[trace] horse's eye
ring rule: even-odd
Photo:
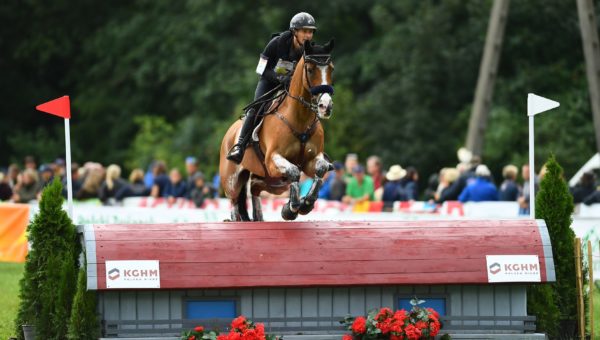
[[[312,68],[308,68],[308,73],[311,74],[313,73],[314,69]]]

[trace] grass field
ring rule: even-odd
[[[23,268],[23,264],[5,263],[0,263],[0,340],[5,340],[14,335],[14,326],[13,322],[17,313],[18,303],[18,293],[19,289],[18,284],[22,274]],[[594,317],[595,333],[600,340],[600,290],[597,285],[594,296]]]
[[[24,265],[15,263],[0,263],[0,340],[5,340],[14,335],[14,320],[17,312],[19,300],[18,298],[19,288],[19,281],[22,275]]]

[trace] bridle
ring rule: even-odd
[[[286,91],[287,95],[298,101],[304,106],[317,115],[318,109],[318,103],[321,97],[325,93],[334,94],[334,88],[330,85],[321,85],[313,86],[310,82],[310,77],[308,77],[308,71],[307,64],[312,63],[318,66],[328,66],[331,62],[331,56],[328,54],[318,54],[308,55],[304,54],[303,76],[307,81],[308,87],[303,84],[304,89],[311,94],[311,98],[310,102],[305,99],[301,96],[293,96],[287,88]]]

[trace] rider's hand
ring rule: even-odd
[[[289,84],[291,80],[291,76],[289,75],[278,75],[277,78],[278,82],[283,85],[285,86],[289,85]]]

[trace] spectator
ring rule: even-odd
[[[574,204],[581,203],[589,196],[593,194],[596,190],[596,176],[593,171],[588,171],[583,174],[579,181],[577,185],[569,189],[573,197]]]
[[[54,176],[59,178],[64,179],[64,178],[66,174],[65,160],[61,158],[57,158],[54,162]]]
[[[35,199],[38,192],[39,182],[37,173],[34,169],[28,168],[19,176],[19,179],[13,191],[13,196],[12,201],[19,203],[27,203]]]
[[[172,204],[178,198],[186,197],[188,187],[187,186],[187,182],[183,181],[182,176],[180,172],[176,167],[170,171],[169,176],[169,180],[165,186],[162,196],[167,198],[168,203]]]
[[[477,156],[470,156],[470,163],[459,163],[456,168],[458,169],[460,175],[457,180],[452,183],[444,192],[440,197],[440,201],[442,202],[446,201],[457,200],[459,196],[462,192],[466,186],[474,182],[476,177],[475,172],[476,167],[480,164],[480,158]]]
[[[142,169],[136,168],[130,174],[129,178],[129,182],[115,194],[115,200],[120,201],[128,197],[137,197],[148,196],[150,193],[150,188],[146,187],[144,180],[144,173]]]
[[[520,194],[520,189],[516,181],[518,173],[518,168],[514,165],[505,165],[502,172],[504,180],[500,187],[499,196],[499,201],[517,201]]]
[[[345,171],[344,166],[339,162],[334,162],[334,179],[332,180],[330,185],[329,196],[331,200],[340,201],[342,200],[346,192],[347,182],[346,183]]]
[[[431,204],[436,198],[436,192],[440,182],[440,176],[438,173],[434,173],[429,176],[427,183],[427,186],[424,193],[424,199],[425,201],[429,201]]]
[[[118,165],[112,164],[107,167],[106,173],[106,177],[101,186],[99,192],[99,197],[101,202],[105,205],[111,205],[114,203],[109,201],[116,199],[116,193],[123,189],[123,188],[127,186],[127,182],[120,177],[121,173],[121,169]]]
[[[8,167],[7,176],[7,181],[12,190],[13,189],[17,183],[20,172],[20,170],[17,164],[12,164]]]
[[[24,163],[25,169],[32,169],[32,170],[36,171],[37,167],[37,164],[33,156],[26,156],[24,159]]]
[[[72,192],[75,193],[82,189],[81,188],[83,183],[83,177],[80,173],[80,168],[81,169],[78,163],[74,162],[72,162],[71,167],[71,174]],[[68,197],[67,176],[64,176],[63,180],[62,181],[63,186],[63,190],[62,192],[64,197]]]
[[[386,175],[387,182],[385,183],[383,191],[382,200],[384,203],[384,208],[386,211],[393,207],[393,202],[398,201],[404,201],[409,199],[402,185],[401,180],[407,175],[407,171],[398,164],[391,166]]]
[[[446,201],[457,201],[460,193],[455,191],[456,188],[454,184],[460,176],[460,171],[456,168],[443,168],[440,172],[440,180],[435,195],[435,201],[438,203],[442,203]]]
[[[379,156],[372,155],[367,160],[367,172],[369,176],[373,179],[374,190],[376,190],[383,186],[384,176],[382,166],[382,162]]]
[[[39,174],[40,178],[39,179],[38,196],[44,188],[52,182],[54,176],[54,172],[52,168],[49,164],[44,164],[40,166],[39,170]]]
[[[191,200],[194,202],[195,206],[199,208],[203,206],[205,200],[214,197],[214,193],[215,189],[205,183],[205,180],[203,175],[200,171],[194,175],[194,182],[195,186],[192,189],[189,195]]]
[[[530,194],[530,169],[528,164],[524,164],[521,169],[521,175],[523,179],[523,187],[521,195],[518,199],[519,207],[519,215],[528,215],[530,212],[529,206]],[[534,177],[534,189],[537,193],[538,187],[538,179]]]
[[[203,174],[199,171],[198,167],[197,160],[194,156],[190,156],[185,159],[186,174],[187,174],[186,182],[188,187],[188,194],[195,186],[195,176],[198,174]]]
[[[98,198],[99,190],[101,186],[104,175],[103,169],[96,164],[91,164],[87,163],[84,165],[85,173],[86,173],[80,189],[76,192],[74,192],[74,198],[78,200],[86,200],[91,199]]]
[[[406,174],[400,181],[401,185],[406,196],[406,200],[418,200],[418,181],[419,177],[418,172],[414,167],[411,166],[406,168]]]
[[[348,183],[352,177],[352,171],[359,163],[358,155],[355,153],[350,153],[346,155],[346,158],[344,163],[345,167],[345,172],[344,176],[346,183]]]
[[[5,173],[0,171],[0,201],[5,201],[11,199],[11,198],[13,194],[12,189],[8,182],[9,178],[4,174]]]
[[[473,183],[469,184],[460,194],[459,199],[462,202],[498,201],[498,192],[494,184],[489,181],[491,177],[491,173],[487,166],[482,164],[477,166],[475,171],[476,179]]]
[[[361,203],[367,201],[373,200],[374,189],[373,186],[373,182],[370,176],[366,175],[364,168],[360,165],[356,165],[352,171],[353,175],[348,184],[346,190],[346,194],[343,198],[342,201],[347,204],[352,204]]]
[[[166,175],[167,170],[166,165],[163,161],[157,161],[154,165],[152,172],[153,179],[153,183],[151,191],[151,196],[156,198],[164,196],[164,192],[165,188],[170,181],[169,176]]]

